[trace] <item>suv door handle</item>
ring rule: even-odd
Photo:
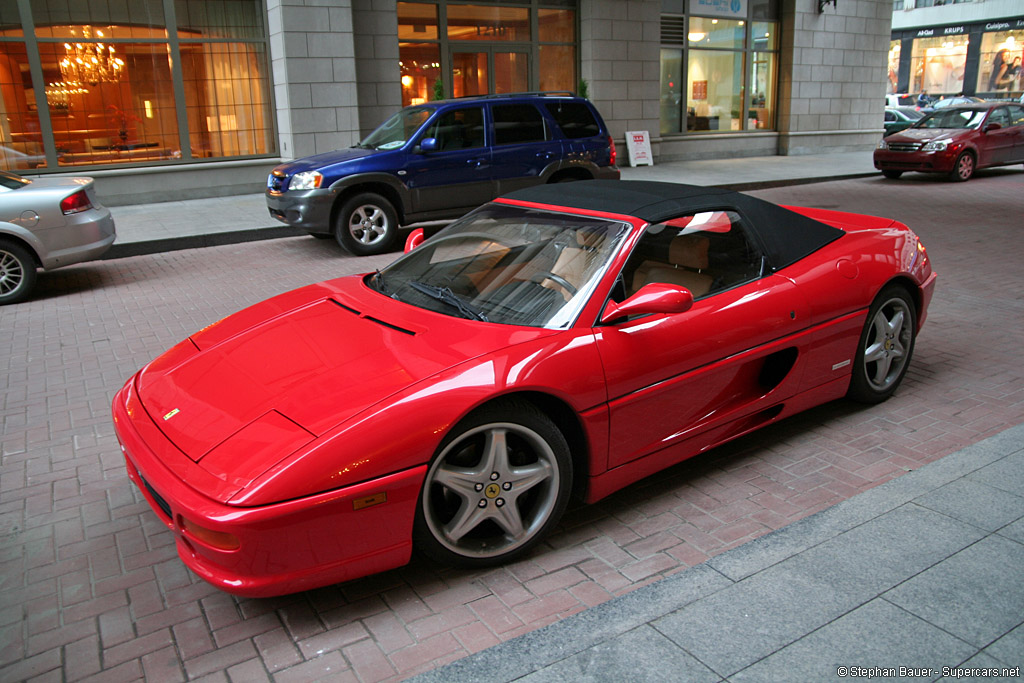
[[[486,162],[486,158],[475,158],[467,160],[467,165],[474,165],[478,166],[478,167],[482,165]]]

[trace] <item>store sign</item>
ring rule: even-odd
[[[967,27],[963,25],[958,26],[954,26],[938,28],[930,28],[918,30],[915,35],[916,38],[950,36],[958,35],[967,33]]]
[[[1024,28],[1024,19],[1018,19],[1014,20],[1011,20],[986,23],[983,30],[987,32],[1002,31]]]
[[[718,16],[732,18],[745,18],[747,15],[747,0],[690,0],[690,13],[695,15],[710,16]]]

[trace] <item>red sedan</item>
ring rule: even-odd
[[[557,523],[571,496],[590,502],[693,455],[818,404],[844,397],[876,403],[894,394],[906,372],[936,282],[926,250],[912,230],[890,219],[813,209],[788,209],[730,191],[652,182],[590,181],[520,190],[479,208],[376,273],[327,281],[277,296],[200,330],[143,368],[114,396],[113,417],[130,476],[176,539],[180,558],[201,577],[226,591],[254,597],[281,594],[347,580],[406,564],[415,545],[436,560],[470,566],[492,565],[524,555]]]
[[[903,131],[883,138],[874,151],[874,166],[888,178],[897,179],[906,171],[947,174],[954,181],[967,181],[980,168],[1024,163],[1024,105],[1008,103],[983,103],[956,106],[938,110]]]

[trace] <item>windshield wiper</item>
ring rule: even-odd
[[[455,294],[447,287],[438,287],[417,281],[413,281],[409,283],[412,288],[453,307],[460,311],[463,315],[468,316],[482,322],[488,322],[487,317],[481,312],[468,304]]]
[[[389,287],[385,281],[384,274],[378,269],[377,269],[371,279],[377,284],[378,289],[382,294],[389,295]]]

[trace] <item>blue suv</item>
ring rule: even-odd
[[[272,217],[322,238],[334,237],[346,249],[356,255],[379,254],[396,248],[400,225],[457,217],[496,197],[519,188],[543,183],[590,179],[619,179],[615,147],[606,125],[591,103],[570,93],[524,93],[437,101],[401,109],[356,146],[291,161],[277,166],[269,176],[266,199]]]

